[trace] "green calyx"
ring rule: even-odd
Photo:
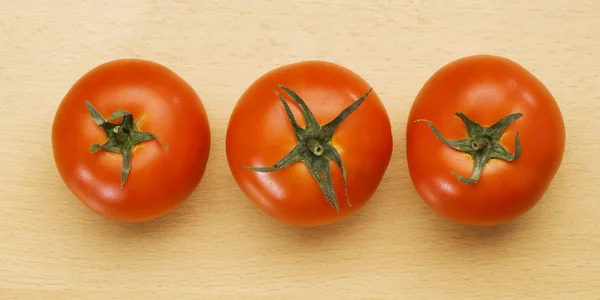
[[[339,154],[331,142],[334,133],[341,123],[360,106],[371,92],[372,88],[364,95],[352,104],[344,109],[338,116],[328,123],[322,126],[317,121],[313,114],[298,94],[286,87],[279,85],[277,86],[283,90],[297,103],[305,119],[306,128],[301,128],[298,124],[289,106],[283,97],[279,92],[275,91],[285,109],[294,131],[298,144],[284,157],[279,161],[270,167],[252,167],[244,166],[244,168],[260,172],[271,172],[283,169],[296,162],[303,161],[319,185],[329,203],[336,211],[339,215],[340,210],[330,173],[330,160],[338,165],[342,173],[344,181],[346,197],[348,205],[351,205],[348,197],[347,186],[347,174]]]
[[[108,140],[103,145],[94,144],[90,147],[90,151],[94,153],[101,149],[121,154],[123,158],[123,163],[121,181],[121,189],[123,188],[130,171],[131,154],[135,145],[145,141],[156,140],[163,144],[167,150],[169,146],[161,141],[158,137],[151,133],[147,132],[141,132],[138,127],[143,118],[135,122],[132,114],[125,110],[118,110],[111,115],[106,119],[95,109],[88,100],[85,103],[95,123],[105,131]],[[121,123],[111,123],[111,121],[121,117],[122,117]]]
[[[463,121],[467,129],[468,137],[461,140],[448,140],[439,132],[431,122],[424,120],[416,120],[427,122],[430,128],[437,137],[447,145],[457,150],[470,154],[474,160],[474,168],[471,177],[467,178],[452,172],[453,175],[463,182],[469,184],[474,184],[480,179],[483,169],[487,162],[491,159],[499,159],[507,161],[513,161],[519,158],[522,151],[518,132],[516,133],[515,144],[515,153],[510,153],[501,145],[499,141],[507,127],[518,119],[524,115],[520,113],[515,113],[502,118],[496,123],[489,127],[484,127],[468,118],[465,114],[459,112],[455,114]]]

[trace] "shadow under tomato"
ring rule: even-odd
[[[162,216],[155,219],[144,222],[137,222],[131,223],[108,220],[101,217],[100,222],[104,223],[104,230],[108,233],[123,237],[133,237],[140,238],[156,237],[177,231],[181,228],[189,227],[191,223],[195,223],[203,218],[197,218],[202,213],[196,210],[200,207],[206,206],[202,203],[207,198],[202,196],[205,192],[203,187],[199,187],[189,198],[171,211]],[[196,227],[200,224],[192,224]]]
[[[471,239],[479,240],[484,239],[497,238],[506,236],[515,235],[524,230],[527,226],[527,218],[524,217],[520,219],[514,220],[506,223],[493,226],[472,226],[460,224],[455,224],[454,226],[461,237]]]
[[[513,243],[521,243],[523,236],[531,236],[525,232],[535,228],[536,219],[525,214],[524,216],[502,224],[491,226],[477,226],[465,225],[436,216],[430,225],[438,230],[433,231],[436,239],[443,240],[445,245],[453,249],[457,250],[460,255],[465,253],[456,249],[465,248],[476,248],[480,250],[499,247],[510,249]]]
[[[366,221],[366,216],[362,216],[363,211],[359,211],[353,215],[346,218],[336,223],[322,226],[308,227],[295,226],[282,223],[277,220],[273,219],[266,230],[278,236],[279,242],[289,243],[290,247],[299,248],[305,250],[311,250],[335,247],[336,244],[339,244],[340,240],[352,235],[353,232],[359,231]]]

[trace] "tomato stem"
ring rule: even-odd
[[[125,143],[128,140],[129,136],[129,130],[126,128],[122,126],[116,126],[113,130],[114,133],[115,131],[115,134],[117,141],[121,143]]]
[[[308,139],[307,145],[309,149],[313,154],[318,156],[322,155],[324,150],[323,147],[319,141],[315,139],[310,139],[309,141]]]
[[[132,114],[124,110],[118,110],[106,119],[102,116],[90,102],[86,101],[85,103],[95,123],[105,131],[107,139],[103,145],[94,144],[90,147],[90,151],[94,153],[101,149],[121,154],[123,157],[123,163],[120,189],[122,190],[130,172],[131,154],[134,146],[139,143],[151,140],[156,140],[163,144],[166,149],[168,149],[168,145],[161,141],[158,137],[151,133],[147,132],[142,132],[138,130],[139,121],[134,124],[134,119]],[[121,123],[115,124],[108,121],[122,117]]]
[[[481,150],[486,149],[489,145],[489,140],[488,142],[489,137],[481,137],[472,142],[472,148],[477,151],[477,150]]]
[[[298,124],[287,102],[279,92],[275,92],[283,106],[291,124],[298,143],[287,155],[270,167],[255,167],[243,166],[247,169],[259,172],[272,172],[283,169],[296,162],[304,162],[323,192],[328,202],[335,210],[339,214],[340,210],[330,173],[330,161],[333,161],[341,170],[344,181],[345,192],[348,205],[351,206],[348,195],[347,178],[346,170],[342,161],[340,155],[331,142],[335,131],[343,121],[355,111],[364,101],[371,92],[372,88],[367,91],[367,93],[347,107],[337,116],[330,122],[322,126],[317,121],[315,117],[300,96],[290,89],[281,85],[277,86],[287,93],[298,106],[303,114],[306,124],[306,128],[301,128]]]
[[[460,140],[447,140],[430,121],[424,120],[417,120],[417,122],[421,121],[426,122],[435,135],[444,143],[453,149],[470,154],[474,160],[474,166],[472,174],[470,178],[464,177],[453,172],[451,173],[461,181],[470,184],[478,183],[484,167],[490,159],[499,159],[507,161],[514,161],[520,157],[522,151],[518,132],[516,133],[515,144],[515,153],[510,153],[501,145],[500,140],[507,127],[523,116],[521,113],[514,113],[502,118],[496,123],[489,127],[484,127],[468,118],[465,114],[458,112],[455,114],[464,122],[468,134],[467,138]]]

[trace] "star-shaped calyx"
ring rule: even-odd
[[[461,140],[449,140],[444,137],[432,123],[426,120],[416,120],[427,122],[430,128],[437,137],[447,145],[457,150],[470,154],[474,160],[474,168],[471,177],[467,178],[452,172],[453,175],[463,182],[470,184],[476,183],[480,178],[485,164],[491,159],[499,159],[507,161],[513,161],[519,158],[522,151],[518,132],[516,133],[515,144],[515,153],[510,153],[501,145],[499,141],[507,127],[518,119],[524,115],[520,113],[514,113],[502,118],[496,123],[489,127],[484,127],[468,118],[465,114],[459,112],[455,114],[463,121],[467,129],[468,137]]]
[[[290,121],[298,143],[288,154],[279,161],[270,167],[251,167],[245,166],[244,168],[260,172],[271,172],[283,169],[296,162],[304,162],[321,189],[330,205],[339,213],[340,211],[339,205],[330,174],[330,166],[329,162],[332,161],[340,168],[344,181],[346,198],[349,206],[350,202],[348,197],[347,180],[347,174],[339,153],[332,144],[331,141],[335,131],[343,121],[357,109],[371,92],[372,88],[364,95],[342,111],[338,116],[328,123],[322,126],[317,121],[313,114],[299,95],[290,89],[281,85],[277,86],[283,90],[297,103],[305,119],[306,128],[301,128],[298,124],[289,106],[283,97],[279,92],[275,91],[285,109],[285,110]]]
[[[123,188],[129,174],[130,170],[131,154],[134,146],[139,143],[151,140],[156,140],[163,144],[166,149],[168,149],[168,145],[161,141],[158,137],[151,133],[147,132],[141,132],[138,127],[143,118],[134,123],[134,119],[131,113],[125,110],[118,110],[111,115],[106,119],[95,109],[88,100],[85,103],[95,123],[105,131],[108,140],[103,145],[94,144],[90,147],[90,151],[94,153],[101,149],[121,154],[123,158],[123,163],[121,181],[121,189]],[[120,118],[122,117],[121,123],[111,123],[110,121]]]

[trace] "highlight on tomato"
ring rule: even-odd
[[[282,222],[299,226],[319,226],[337,222],[353,214],[372,197],[379,185],[389,163],[392,151],[392,138],[390,121],[384,106],[376,93],[366,81],[350,70],[334,63],[322,61],[304,61],[281,66],[263,75],[250,85],[240,98],[231,115],[226,136],[226,151],[229,167],[236,182],[248,198],[263,211]]]
[[[78,199],[93,211],[109,219],[128,222],[143,222],[162,216],[174,209],[190,196],[202,179],[209,155],[210,143],[210,130],[208,118],[200,98],[193,88],[172,70],[156,62],[139,59],[119,59],[104,63],[92,69],[79,78],[62,99],[55,115],[52,130],[52,143],[55,162],[61,178]]]
[[[474,55],[461,58],[446,65],[433,74],[421,89],[413,103],[409,114],[406,132],[406,147],[409,172],[417,192],[427,205],[442,216],[464,224],[485,226],[501,224],[519,217],[534,207],[547,191],[561,164],[565,146],[565,128],[560,109],[554,97],[541,81],[519,64],[507,58],[491,55]]]

